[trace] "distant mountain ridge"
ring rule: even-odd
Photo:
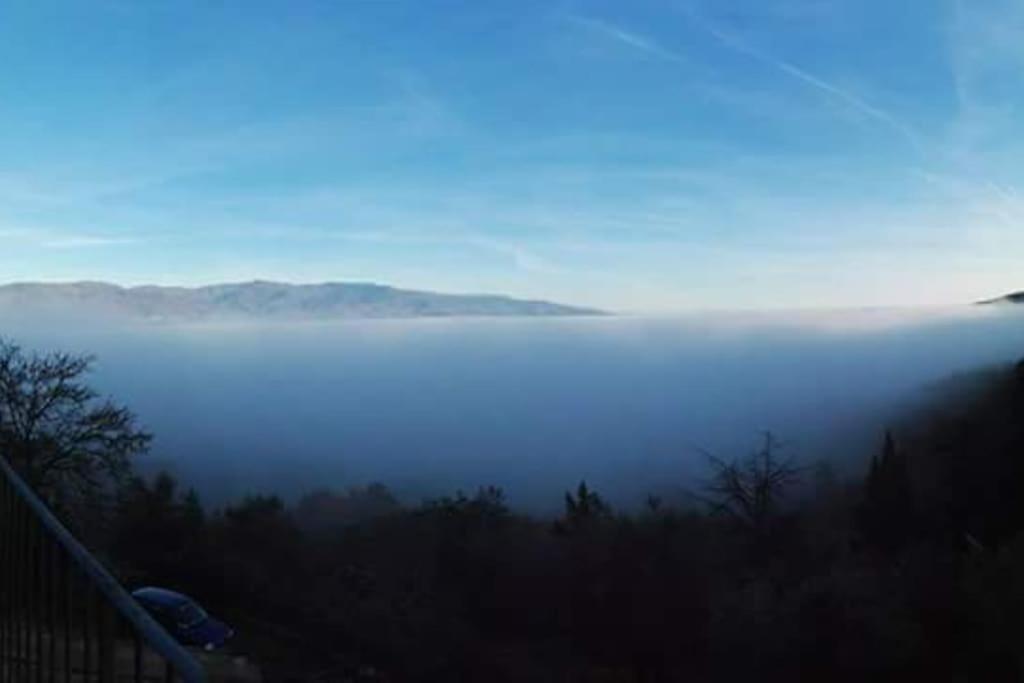
[[[217,284],[192,288],[150,285],[125,287],[103,282],[37,283],[17,283],[0,286],[0,315],[43,313],[158,320],[283,319],[394,318],[483,316],[572,316],[603,315],[603,311],[534,300],[523,300],[497,295],[460,295],[401,289],[378,284],[333,282],[317,284],[293,284],[265,281]]]
[[[1024,291],[1018,292],[994,299],[979,302],[984,305],[1005,303],[1020,304],[1024,304]]]

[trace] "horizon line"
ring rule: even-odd
[[[158,284],[151,281],[130,284],[113,280],[91,279],[53,279],[0,281],[0,288],[23,286],[55,286],[100,285],[127,291],[146,289],[177,289],[193,291],[225,286],[274,285],[289,287],[312,287],[336,285],[376,287],[393,291],[468,297],[476,296],[502,298],[531,303],[544,303],[598,311],[606,315],[622,316],[729,312],[733,313],[839,311],[926,310],[932,310],[951,307],[991,305],[1003,303],[1015,303],[1015,298],[1024,295],[1024,290],[1012,291],[1002,295],[969,301],[921,304],[912,304],[895,302],[883,304],[854,304],[830,306],[790,304],[753,308],[741,306],[685,307],[670,309],[645,310],[639,308],[617,309],[601,306],[567,303],[558,299],[527,297],[489,291],[455,291],[409,286],[399,286],[368,280],[327,279],[304,281],[255,277],[247,279],[210,281],[200,284]]]

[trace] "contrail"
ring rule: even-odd
[[[688,13],[692,20],[728,48],[768,65],[814,88],[826,93],[843,102],[858,112],[887,126],[906,139],[916,151],[921,152],[923,148],[915,131],[890,113],[871,104],[853,93],[814,75],[790,62],[775,57],[730,34],[723,31],[705,21],[690,8]]]
[[[678,54],[662,47],[652,40],[645,37],[622,29],[615,25],[595,19],[576,15],[571,15],[566,18],[573,23],[604,35],[614,40],[634,48],[673,62],[686,63],[685,58]]]

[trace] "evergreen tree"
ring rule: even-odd
[[[891,431],[886,431],[881,457],[873,456],[864,487],[864,499],[861,511],[861,526],[866,542],[890,553],[902,547],[908,539],[913,525],[913,503],[912,488],[907,458],[898,448]]]
[[[596,522],[611,517],[611,508],[597,492],[590,490],[585,481],[581,481],[574,496],[570,491],[565,493],[565,518],[555,526],[560,531],[570,531],[593,526]]]

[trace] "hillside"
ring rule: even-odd
[[[121,571],[145,583],[170,583],[197,597],[239,629],[238,647],[256,658],[269,680],[486,681],[837,681],[1020,681],[1024,672],[1019,646],[1024,602],[1024,384],[1024,362],[980,372],[967,393],[959,391],[905,428],[879,438],[879,451],[863,454],[866,476],[844,481],[829,467],[793,467],[774,455],[772,440],[748,458],[710,463],[707,505],[677,508],[653,496],[643,513],[617,513],[585,482],[566,492],[564,513],[555,520],[526,517],[509,509],[500,488],[484,487],[473,497],[460,493],[407,508],[383,485],[313,492],[292,506],[275,497],[248,496],[215,515],[205,515],[198,498],[179,489],[166,473],[149,482],[138,478],[122,498],[109,552]],[[755,489],[765,492],[761,508],[744,508],[738,496]],[[801,476],[812,486],[804,496],[786,495]]]
[[[826,463],[792,459],[769,433],[752,453],[708,459],[706,483],[680,504],[652,495],[641,512],[614,511],[603,496],[583,481],[563,493],[564,509],[554,519],[525,516],[510,508],[500,487],[484,484],[472,497],[460,492],[409,507],[382,484],[352,487],[342,476],[291,504],[274,495],[251,495],[212,510],[165,472],[150,480],[110,472],[111,498],[98,487],[95,501],[71,495],[64,516],[76,535],[89,541],[125,584],[167,586],[186,592],[237,631],[229,652],[253,658],[269,681],[565,681],[927,681],[1024,681],[1024,659],[1020,654],[1024,585],[1024,361],[977,371],[966,383],[957,378],[947,396],[894,431],[879,426],[879,447],[864,453],[861,472],[844,477]],[[89,368],[64,355],[24,356],[9,346],[0,365],[0,442],[6,451],[38,457],[30,445],[84,439],[75,428],[91,418],[72,397],[96,394],[52,368]],[[24,437],[10,416],[27,404],[38,416],[41,436]],[[132,413],[105,401],[101,411],[115,411],[132,424]],[[112,434],[146,445],[131,427]],[[71,490],[39,478],[53,497]],[[116,503],[97,516],[98,501]],[[22,472],[37,472],[22,455]]]
[[[298,285],[263,281],[244,283],[219,284],[194,288],[154,286],[123,287],[101,282],[83,282],[52,284],[22,283],[0,286],[0,314],[69,314],[132,319],[169,320],[395,318],[479,316],[564,316],[601,315],[601,311],[540,301],[522,300],[496,295],[457,295],[408,290],[367,283],[331,283]]]
[[[994,299],[980,302],[982,304],[988,305],[993,304],[1003,304],[1007,303],[1020,304],[1024,304],[1024,291],[1018,292]]]

